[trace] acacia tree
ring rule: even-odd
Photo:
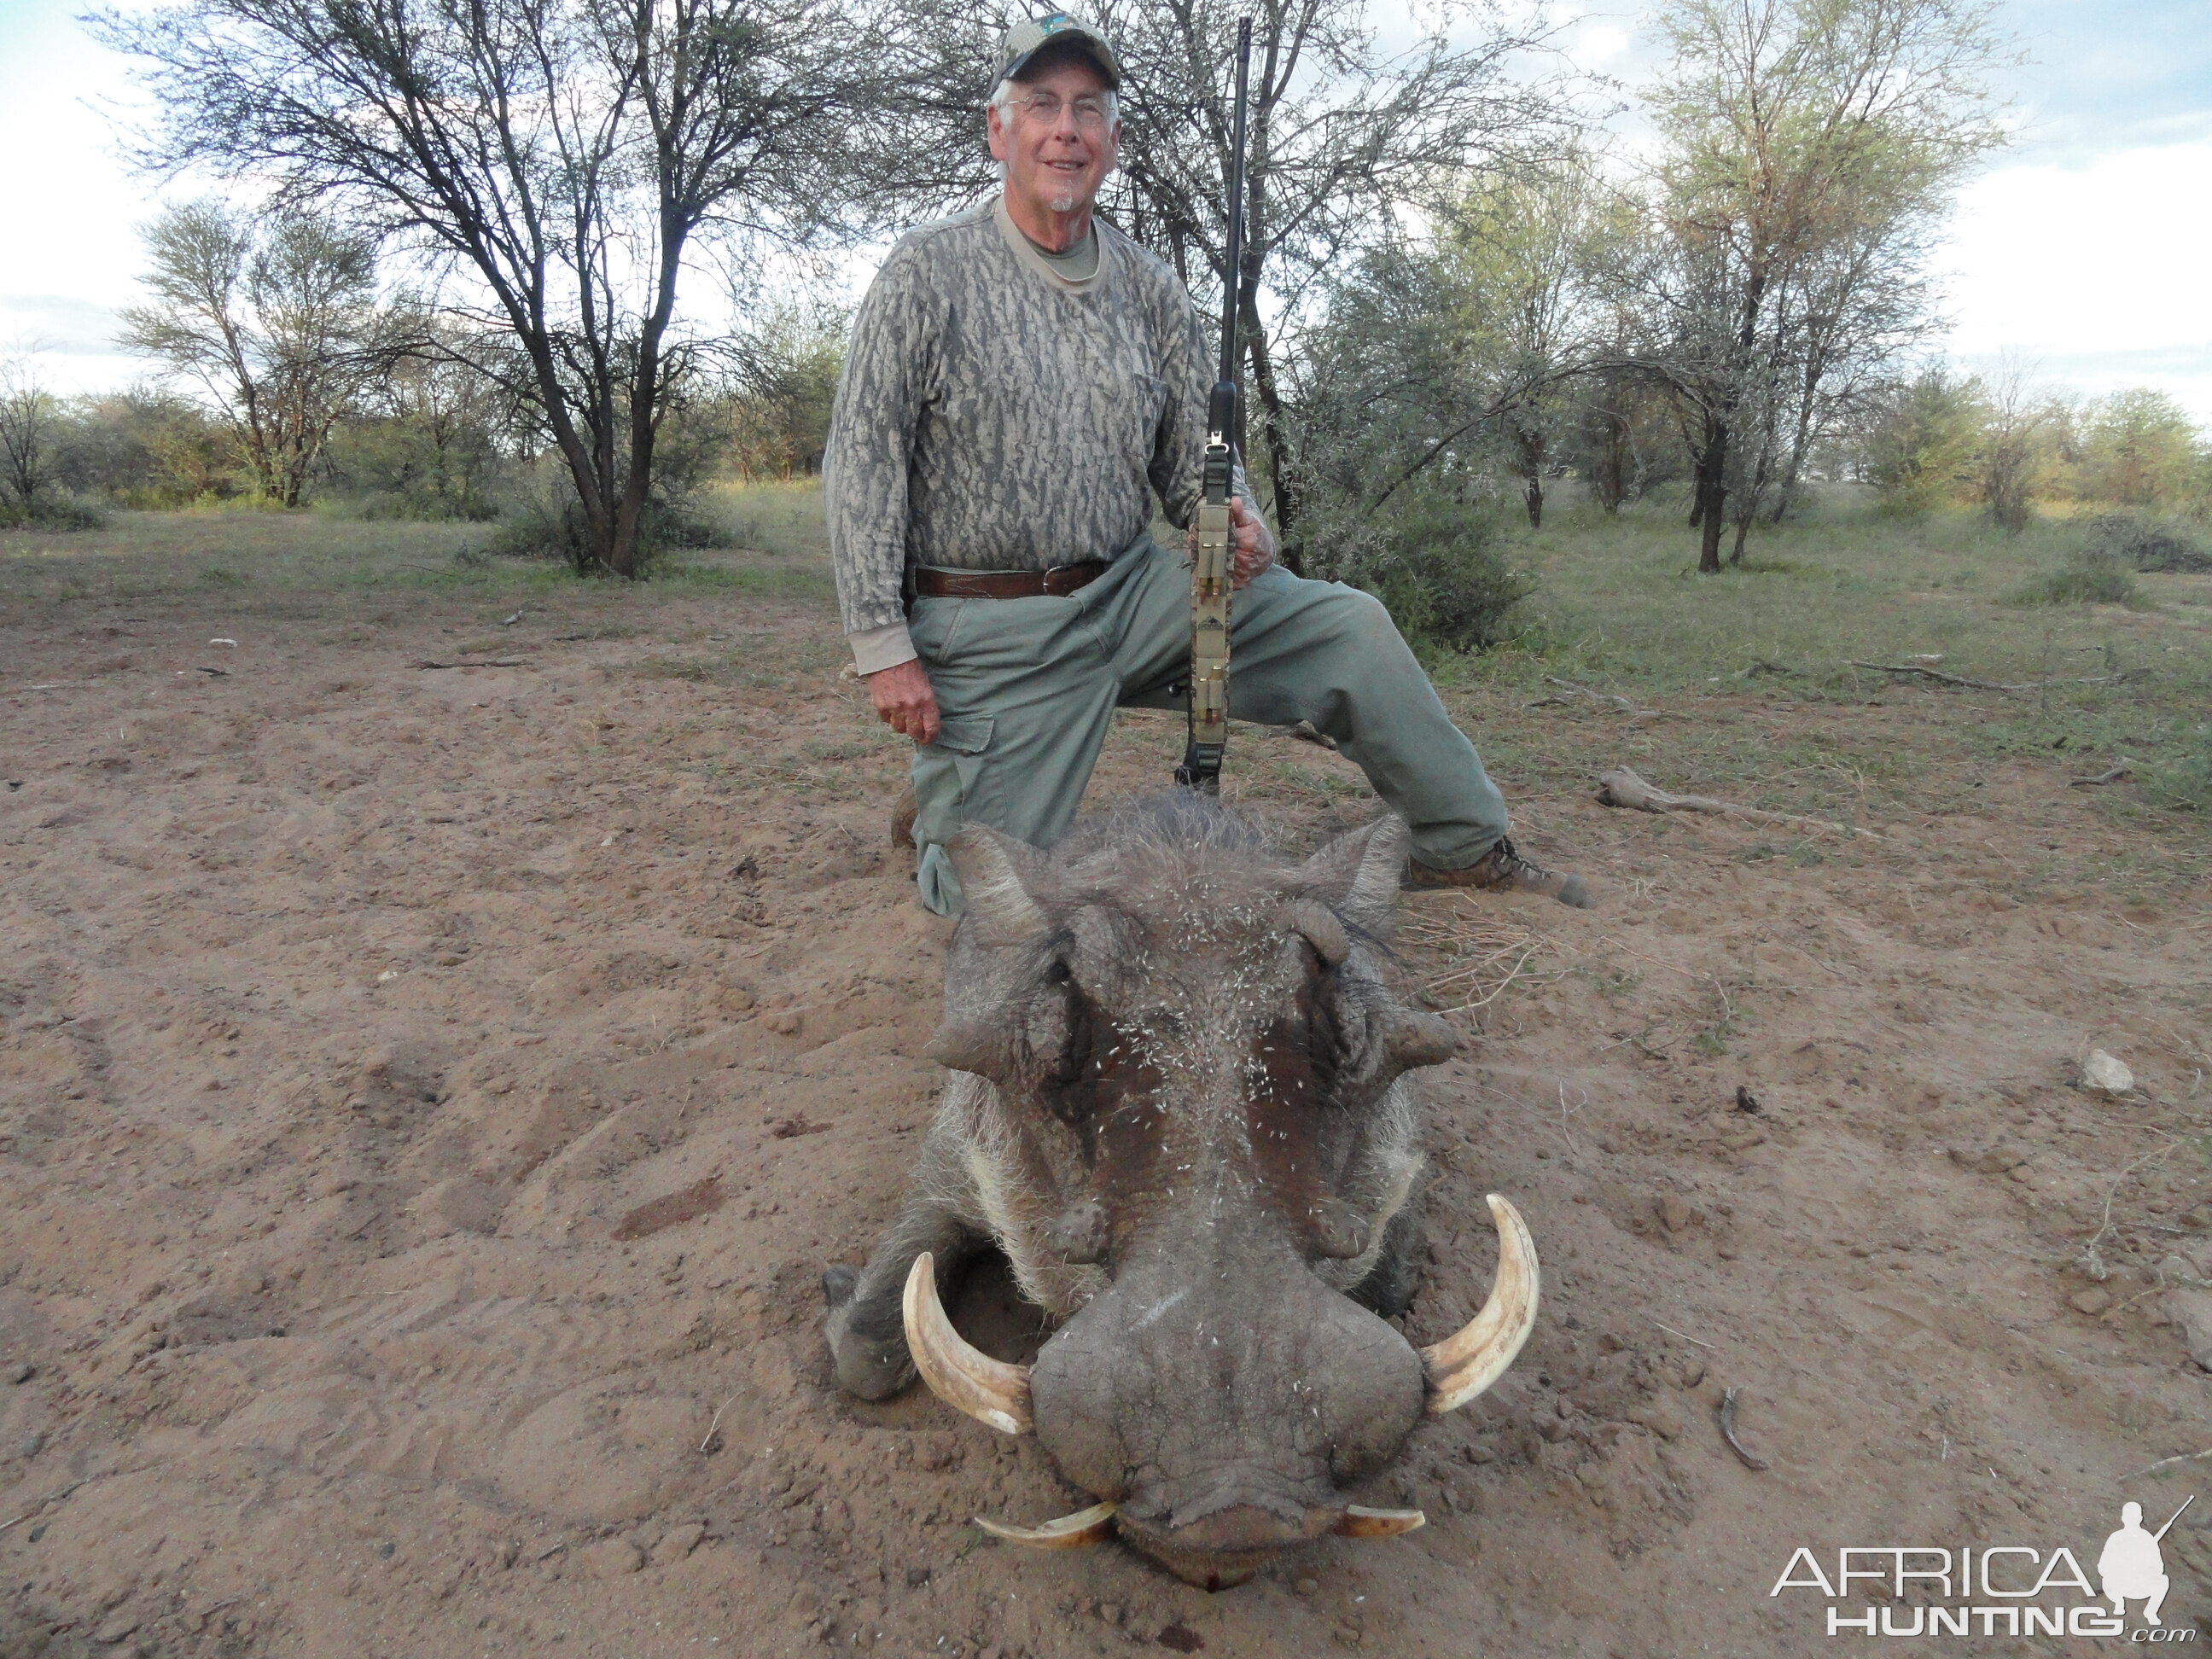
[[[697,240],[720,234],[801,240],[836,218],[857,117],[877,115],[884,95],[868,72],[882,58],[864,16],[827,0],[173,0],[147,14],[106,13],[98,25],[108,42],[141,57],[166,118],[143,160],[165,170],[191,166],[276,178],[296,197],[330,197],[410,244],[453,276],[443,301],[465,359],[527,405],[563,459],[575,495],[577,564],[638,576],[658,440],[672,398],[710,343],[686,329],[678,306],[678,283]]]
[[[1954,503],[1974,486],[1983,462],[1983,446],[1987,412],[1984,388],[1978,379],[1960,379],[1940,364],[1927,366],[1913,380],[1890,386],[1880,398],[1864,444],[1867,481],[1874,487],[1886,511],[1899,516],[1917,516]]]
[[[1447,198],[1438,215],[1435,250],[1454,327],[1467,358],[1482,365],[1507,469],[1520,479],[1531,527],[1541,527],[1545,481],[1578,416],[1574,382],[1598,362],[1612,320],[1603,289],[1618,238],[1632,232],[1622,199],[1598,178],[1588,157],[1573,151],[1534,171],[1480,178]]]
[[[62,414],[59,402],[43,386],[28,362],[28,352],[21,352],[0,361],[0,501],[12,501],[14,515],[27,516],[34,511],[52,481]]]
[[[1990,114],[1984,76],[2002,55],[1987,0],[1672,0],[1661,21],[1673,58],[1647,100],[1665,148],[1652,179],[1650,253],[1636,272],[1644,337],[1635,359],[1675,394],[1693,461],[1700,571],[1715,571],[1732,495],[1738,560],[1751,520],[1778,479],[1790,479],[1846,386],[1864,378],[1930,326],[1925,259],[1952,183],[2002,136]]]
[[[1300,507],[1293,381],[1309,330],[1322,308],[1324,280],[1395,233],[1400,211],[1444,175],[1493,166],[1554,143],[1564,124],[1552,89],[1510,77],[1509,60],[1541,42],[1540,32],[1503,25],[1469,7],[1450,6],[1401,48],[1385,44],[1359,0],[1101,0],[1091,13],[1123,64],[1121,167],[1101,196],[1105,216],[1173,265],[1207,318],[1219,317],[1224,283],[1235,45],[1240,15],[1254,18],[1248,137],[1245,254],[1236,279],[1244,362],[1279,524],[1294,526]],[[910,13],[916,61],[930,64],[928,96],[912,106],[933,117],[897,178],[907,202],[971,200],[994,186],[996,175],[982,149],[981,109],[991,43],[1012,15],[995,0],[928,0]]]
[[[2091,499],[2142,508],[2173,507],[2191,495],[2200,465],[2199,434],[2187,412],[2167,393],[2143,386],[2113,392],[2090,404],[2084,412],[2081,471],[2083,493]]]
[[[333,428],[392,362],[403,326],[376,303],[376,262],[371,240],[318,215],[283,214],[259,222],[212,198],[170,208],[143,230],[151,267],[143,279],[154,303],[125,310],[118,344],[161,360],[172,375],[196,381],[228,425],[261,494],[289,508],[298,507]]]
[[[2026,369],[2015,361],[2005,363],[1989,384],[1977,486],[1992,520],[2008,535],[2018,535],[2034,520],[2033,496],[2063,412],[2048,394],[2032,389]]]

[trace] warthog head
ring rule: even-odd
[[[1401,1004],[1381,973],[1407,838],[1395,817],[1346,836],[1299,865],[1271,857],[1251,829],[1214,809],[1170,803],[1079,832],[1049,857],[985,830],[969,829],[952,848],[969,908],[948,964],[947,1018],[931,1049],[941,1063],[993,1085],[947,1094],[980,1204],[1030,1295],[1070,1315],[1027,1370],[987,1358],[955,1334],[939,1302],[931,1256],[919,1257],[905,1285],[905,1335],[921,1374],[945,1400],[1004,1430],[1034,1429],[1066,1476],[1100,1502],[1045,1528],[992,1528],[1018,1542],[1068,1545],[1118,1534],[1189,1581],[1214,1589],[1243,1581],[1274,1552],[1332,1532],[1382,1536],[1421,1524],[1419,1512],[1359,1510],[1340,1493],[1390,1460],[1425,1413],[1451,1409],[1489,1386],[1525,1340],[1537,1301],[1535,1256],[1516,1212],[1498,1199],[1501,1267],[1490,1305],[1457,1337],[1419,1352],[1373,1310],[1397,1312],[1412,1296],[1419,1157],[1415,1101],[1404,1073],[1447,1059],[1457,1043],[1445,1021]]]

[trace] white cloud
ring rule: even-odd
[[[153,186],[131,175],[118,155],[118,132],[97,104],[130,101],[134,96],[120,58],[94,44],[70,16],[73,6],[53,0],[0,0],[0,155],[8,155],[8,234],[0,235],[0,351],[42,346],[34,361],[42,381],[60,392],[112,389],[138,377],[145,365],[113,351],[114,310],[143,299],[135,279],[143,258],[135,228],[156,210]]]
[[[1585,21],[1571,33],[1564,44],[1568,60],[1585,69],[1600,70],[1610,66],[1618,68],[1635,44],[1629,28],[1610,21]]]
[[[1956,273],[1951,290],[1960,325],[1955,343],[1961,350],[1985,351],[2008,345],[2053,350],[2118,350],[2212,340],[2212,320],[2204,311],[2208,268],[2212,268],[2212,223],[2201,210],[2207,179],[2212,177],[2212,143],[2121,151],[2081,167],[2030,166],[1997,169],[1964,190],[1947,262]]]
[[[2212,419],[2212,386],[2206,381],[2204,347],[2212,346],[2212,319],[2205,303],[2208,270],[2212,270],[2212,225],[2200,208],[2212,169],[2212,142],[2124,149],[2078,167],[2031,165],[1997,168],[1963,190],[1944,264],[1951,270],[1948,310],[1955,323],[1950,349],[1963,358],[1986,360],[2004,353],[2041,366],[2043,374],[2094,393],[2125,385],[2159,385]]]

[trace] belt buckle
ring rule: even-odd
[[[1073,580],[1074,564],[1048,567],[1043,574],[1042,586],[1046,596],[1066,597],[1077,591],[1076,586],[1069,585]]]

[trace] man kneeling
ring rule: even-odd
[[[921,898],[933,911],[959,915],[963,896],[944,846],[969,820],[1036,845],[1050,844],[1073,818],[1115,706],[1177,708],[1188,662],[1190,586],[1185,556],[1148,535],[1155,490],[1169,522],[1188,526],[1200,497],[1209,366],[1194,304],[1169,267],[1092,213],[1118,153],[1120,64],[1103,36],[1065,13],[1018,25],[1003,38],[985,123],[1005,190],[991,204],[914,231],[896,246],[860,306],[836,400],[824,471],[832,552],[848,638],[880,717],[917,743],[912,773]],[[1502,799],[1377,599],[1340,585],[1302,580],[1277,566],[1270,529],[1248,506],[1240,468],[1231,514],[1235,546],[1231,714],[1276,726],[1305,720],[1334,739],[1413,831],[1412,884],[1516,889],[1587,906],[1583,880],[1541,870],[1515,854]]]

